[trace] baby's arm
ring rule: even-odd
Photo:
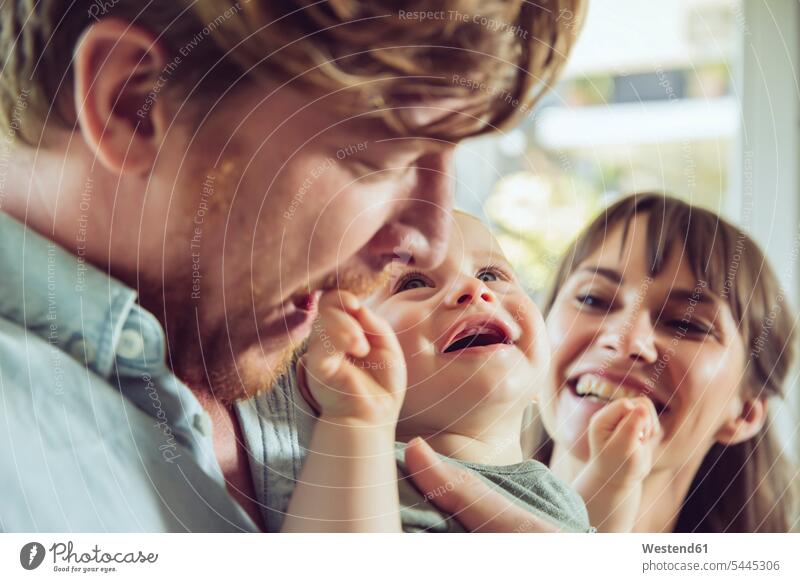
[[[593,416],[589,426],[590,461],[573,485],[585,500],[591,523],[601,531],[611,532],[632,531],[640,507],[643,481],[652,468],[652,454],[654,446],[660,437],[660,427],[656,411],[651,401],[646,396],[633,399],[622,399],[612,402]]]
[[[308,351],[301,361],[298,378],[313,399],[320,415],[315,427],[303,469],[289,505],[282,531],[331,532],[401,532],[394,446],[396,425],[407,383],[404,358],[396,337],[386,322],[376,316],[352,294],[331,292],[321,298],[319,317],[314,327]]]

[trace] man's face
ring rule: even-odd
[[[236,382],[251,393],[267,386],[291,349],[308,336],[319,289],[338,286],[366,294],[392,259],[400,257],[424,268],[435,266],[443,258],[448,232],[446,217],[452,206],[451,165],[452,144],[392,136],[378,121],[361,118],[342,119],[327,102],[314,103],[299,93],[283,90],[263,100],[263,94],[250,91],[216,110],[191,141],[181,185],[178,216],[170,217],[175,226],[167,237],[167,278],[173,262],[181,304],[197,313],[197,325],[206,361],[225,354],[236,361]],[[435,110],[420,106],[420,116],[441,114],[441,105]]]

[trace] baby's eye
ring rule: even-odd
[[[501,279],[501,274],[497,271],[493,269],[483,269],[476,274],[476,278],[482,281],[486,282],[490,282],[497,281]]]
[[[417,277],[416,278],[412,278],[403,283],[404,284],[400,286],[399,290],[409,290],[411,289],[422,288],[428,285],[426,283],[423,279]]]
[[[433,286],[429,279],[418,273],[412,273],[414,272],[405,274],[395,285],[394,292],[397,293],[405,291]]]

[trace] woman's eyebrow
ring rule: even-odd
[[[600,275],[612,281],[617,284],[623,283],[624,279],[618,271],[609,268],[597,266],[587,266],[579,269],[580,272],[588,272],[594,275]]]
[[[678,289],[672,289],[667,296],[667,301],[679,301],[688,302],[692,301],[708,305],[715,305],[716,301],[715,296],[705,291],[696,288],[692,290],[680,288]]]

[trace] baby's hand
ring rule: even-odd
[[[313,327],[308,350],[301,360],[301,386],[304,381],[305,386],[319,408],[318,412],[328,420],[363,425],[395,424],[404,398],[407,382],[404,356],[396,336],[388,323],[363,305],[355,295],[341,290],[324,293],[319,304],[319,316]]]
[[[661,436],[660,424],[654,405],[649,398],[643,396],[632,399],[626,398],[617,400],[606,406],[592,417],[589,428],[590,458],[591,471],[610,485],[630,486],[640,482],[651,472],[653,450]]]

